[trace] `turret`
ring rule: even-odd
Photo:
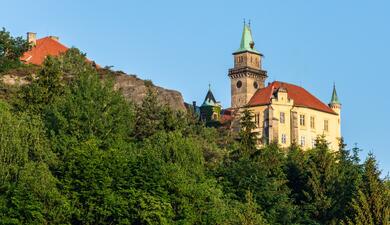
[[[333,111],[335,111],[340,117],[341,109],[341,104],[338,98],[336,90],[335,83],[333,86],[333,90],[331,100],[329,104],[329,107],[333,109]]]
[[[203,103],[200,107],[200,119],[205,122],[207,123],[213,121],[218,121],[220,120],[221,106],[219,102],[217,102],[211,90],[211,88],[209,84],[209,89],[207,93]]]

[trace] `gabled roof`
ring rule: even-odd
[[[292,84],[276,81],[274,81],[266,87],[261,89],[257,90],[248,103],[248,106],[269,105],[271,102],[277,91],[280,87],[285,88],[287,92],[288,98],[294,100],[294,106],[304,107],[317,110],[322,111],[327,113],[336,114],[331,108],[322,102],[303,88]]]
[[[69,49],[57,40],[51,37],[44,37],[46,38],[37,39],[36,41],[36,45],[33,47],[28,51],[24,53],[20,60],[26,62],[24,63],[29,63],[37,65],[41,65],[44,61],[47,56],[49,55],[53,56],[57,56],[64,52],[65,52]]]
[[[250,52],[254,53],[262,55],[261,54],[261,53],[254,48],[254,43],[250,27],[246,24],[244,24],[240,46],[240,48],[236,50],[233,54],[244,52]]]

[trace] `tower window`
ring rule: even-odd
[[[285,123],[285,113],[284,112],[280,112],[280,123],[283,124]]]
[[[237,88],[241,88],[242,87],[242,83],[239,79],[239,82],[238,80],[236,84]]]
[[[257,89],[258,89],[258,83],[255,81],[253,84],[254,88]]]
[[[286,144],[287,140],[286,134],[282,134],[281,137],[281,142],[282,144]]]
[[[303,147],[305,146],[305,136],[301,136],[301,141],[300,139],[301,143],[300,142],[302,148]]]

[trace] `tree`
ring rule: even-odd
[[[239,140],[241,144],[239,152],[239,155],[244,156],[250,156],[257,148],[257,133],[253,131],[256,127],[256,126],[253,120],[253,116],[251,111],[249,109],[245,108],[242,112],[240,119],[240,123]]]
[[[368,225],[372,224],[379,225],[385,225],[390,224],[390,198],[388,190],[387,191],[384,181],[380,177],[380,171],[378,170],[376,161],[373,155],[370,153],[364,164],[363,183],[362,181],[361,186],[358,192],[355,196],[352,202],[353,216],[348,219],[348,224]]]
[[[303,202],[303,209],[308,213],[310,218],[322,224],[331,224],[336,222],[335,212],[337,211],[336,202],[337,194],[339,190],[337,189],[339,180],[339,175],[338,173],[335,155],[329,150],[327,142],[322,136],[316,139],[315,149],[309,150],[306,169],[307,173],[307,182],[304,188],[304,194],[305,198]]]
[[[28,51],[29,47],[29,46],[28,42],[21,37],[17,37],[15,38],[10,35],[11,34],[4,29],[6,28],[2,28],[2,30],[0,30],[0,73],[7,71],[7,70],[15,68],[20,66],[21,64],[20,60],[19,59],[23,54],[24,52]]]
[[[50,150],[48,141],[45,135],[43,124],[39,117],[25,114],[13,114],[8,104],[0,102],[0,191],[0,222],[6,224],[62,224],[66,222],[70,213],[67,200],[62,196],[57,188],[58,182],[49,169],[57,163],[55,156]]]
[[[239,224],[244,225],[264,225],[268,224],[264,218],[260,208],[254,200],[252,192],[248,191],[247,191],[245,196],[246,202],[243,206],[241,210],[241,212],[238,216],[239,220]]]
[[[284,152],[274,143],[261,149],[251,157],[242,157],[235,161],[230,162],[221,169],[221,182],[224,188],[225,193],[233,195],[233,199],[237,199],[241,202],[244,202],[246,193],[249,189],[253,193],[253,197],[256,202],[262,209],[264,213],[264,218],[271,224],[291,224],[294,220],[294,213],[295,209],[289,196],[290,195],[290,191],[287,185],[287,180],[283,169],[285,162]]]

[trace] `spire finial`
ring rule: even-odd
[[[251,27],[251,20],[249,18],[248,26]]]
[[[211,90],[211,86],[210,81],[208,85],[209,89],[210,90]]]
[[[244,27],[246,24],[245,18],[243,19]]]

